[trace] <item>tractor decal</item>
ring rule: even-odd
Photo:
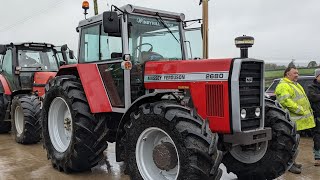
[[[144,80],[146,83],[151,82],[175,82],[180,81],[178,82],[185,81],[210,81],[225,81],[227,80],[229,76],[229,72],[206,72],[204,73],[198,73],[172,74],[159,74],[145,75]]]

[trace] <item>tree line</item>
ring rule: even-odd
[[[283,70],[287,67],[291,66],[295,64],[295,62],[294,62],[295,60],[292,60],[287,66],[285,65],[278,65],[274,63],[266,63],[265,66],[265,70],[269,71],[272,70]],[[320,64],[316,64],[318,63],[315,61],[310,61],[307,66],[296,66],[299,68],[315,68],[320,66]]]

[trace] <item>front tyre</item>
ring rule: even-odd
[[[227,171],[235,173],[239,179],[262,179],[274,179],[280,176],[286,172],[291,166],[296,158],[299,141],[299,136],[296,132],[295,126],[293,122],[291,122],[286,113],[281,109],[277,107],[274,102],[270,100],[266,100],[265,115],[265,127],[272,127],[272,139],[267,142],[260,143],[257,147],[260,147],[253,151],[253,147],[235,147],[237,150],[233,149],[224,156],[223,162],[227,168]],[[265,147],[267,149],[263,152]]]
[[[41,138],[40,133],[41,135],[41,119],[40,117],[41,111],[40,107],[41,105],[40,101],[38,97],[34,95],[30,95],[24,94],[26,95],[19,95],[14,97],[12,101],[11,109],[12,125],[12,132],[14,136],[17,143],[24,144],[33,144],[39,142]]]
[[[156,103],[146,104],[141,105],[138,111],[131,114],[131,121],[125,125],[126,134],[123,140],[125,144],[125,148],[127,171],[131,178],[137,180],[151,180],[155,179],[160,180],[174,180],[178,179],[197,180],[220,179],[222,172],[219,167],[222,157],[221,152],[217,150],[217,135],[212,133],[206,124],[202,120],[192,117],[189,110],[181,106],[168,102],[160,102]]]

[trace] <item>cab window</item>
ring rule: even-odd
[[[92,26],[88,27],[84,27],[81,31],[80,50],[80,57],[79,61],[82,62],[92,62],[108,60],[114,60],[118,59],[122,57],[122,44],[121,35],[119,34],[112,34],[104,33],[101,25],[97,25]]]

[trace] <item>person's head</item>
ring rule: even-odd
[[[320,81],[320,69],[315,69],[315,78],[316,78],[319,83]]]
[[[284,77],[285,77],[292,81],[297,82],[299,76],[298,69],[294,66],[289,66],[291,67],[287,67],[284,72]]]

